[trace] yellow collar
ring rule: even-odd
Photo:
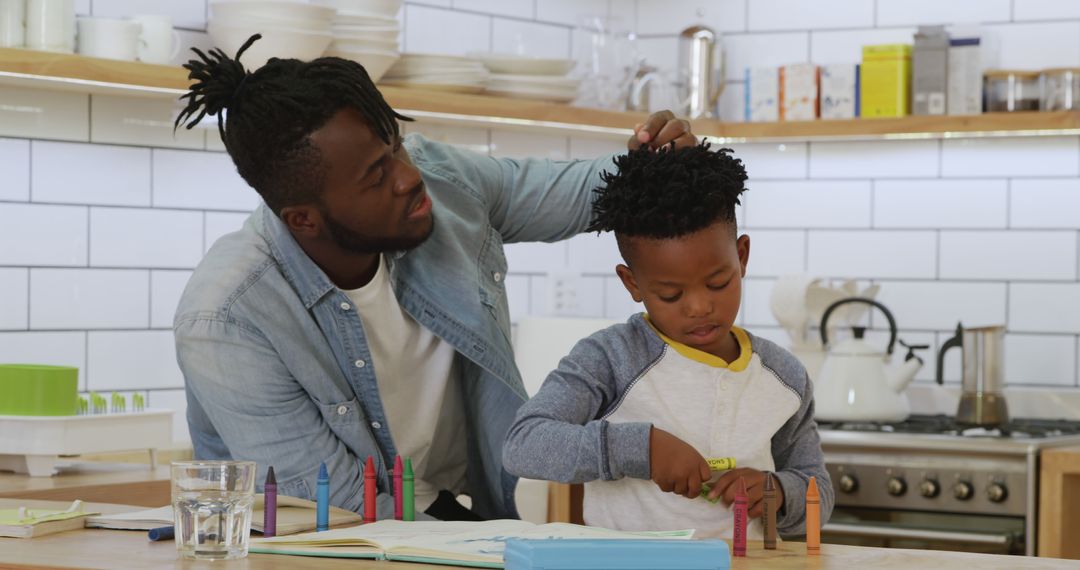
[[[730,331],[736,336],[740,351],[739,357],[730,363],[717,356],[673,340],[657,329],[647,314],[643,314],[644,318],[649,325],[664,342],[673,348],[681,355],[692,360],[717,368],[725,368],[735,372],[744,371],[748,365],[752,356],[752,349],[750,340],[746,331],[734,325]]]

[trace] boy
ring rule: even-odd
[[[537,395],[520,408],[504,449],[504,466],[515,476],[585,484],[584,515],[586,524],[624,530],[663,530],[697,528],[699,537],[731,537],[733,524],[731,510],[739,476],[746,479],[752,523],[748,535],[760,537],[764,472],[774,472],[780,497],[777,527],[785,535],[805,532],[805,494],[810,476],[816,476],[821,494],[822,522],[827,521],[834,501],[813,416],[812,386],[803,367],[790,353],[733,325],[738,312],[750,246],[749,236],[737,234],[735,211],[747,177],[743,164],[725,149],[713,153],[706,144],[677,150],[633,151],[616,159],[617,173],[603,173],[604,188],[598,188],[590,231],[614,231],[624,263],[615,270],[635,302],[643,302],[647,312],[581,340],[546,380]],[[712,474],[706,458],[735,456],[738,469]],[[702,483],[711,481],[712,491],[702,498]],[[728,508],[705,499],[720,499]]]

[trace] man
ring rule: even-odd
[[[185,65],[195,82],[176,125],[217,114],[222,138],[240,174],[265,200],[239,231],[219,239],[196,270],[181,299],[175,321],[178,360],[186,380],[189,425],[197,458],[255,460],[262,474],[273,464],[281,493],[313,499],[319,463],[325,461],[331,473],[331,504],[362,512],[362,462],[371,454],[377,466],[379,518],[392,514],[390,469],[396,454],[413,458],[416,474],[416,509],[438,519],[516,517],[513,496],[516,479],[501,468],[503,438],[525,396],[510,345],[503,242],[562,240],[584,230],[590,220],[591,192],[611,158],[566,162],[496,159],[414,137],[401,139],[397,121],[406,119],[388,106],[361,66],[343,59],[273,60],[249,74],[238,61],[256,34],[230,59],[217,49]],[[662,112],[638,126],[629,146],[696,145],[688,124]],[[453,498],[462,492],[472,497],[472,513]]]

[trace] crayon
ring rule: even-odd
[[[706,460],[711,471],[724,471],[734,469],[736,468],[736,459],[733,457],[723,457],[721,458],[709,458]]]
[[[740,557],[746,556],[747,533],[748,519],[748,498],[745,480],[743,477],[739,477],[737,484],[735,499],[733,504],[734,518],[733,545],[733,556]]]
[[[393,474],[394,498],[394,502],[395,512],[394,516],[395,520],[403,520],[403,463],[400,455],[397,455],[395,461]]]
[[[276,537],[277,492],[277,488],[275,475],[273,466],[269,466],[264,485],[264,510],[263,537]]]
[[[163,527],[153,528],[148,531],[148,539],[151,541],[160,541],[169,540],[174,538],[174,526],[165,526]]]
[[[317,481],[317,532],[325,531],[329,529],[329,480],[327,468],[325,462],[321,463]]]
[[[403,475],[403,520],[408,521],[415,521],[414,500],[414,474],[412,466],[411,458],[405,459]]]
[[[811,476],[806,493],[806,541],[807,555],[820,555],[820,496],[815,477]]]
[[[763,505],[762,522],[764,538],[764,549],[777,549],[777,543],[776,518],[778,509],[777,498],[777,493],[772,473],[766,472],[763,488]]]
[[[364,506],[363,523],[370,523],[376,522],[377,518],[376,511],[376,501],[377,487],[374,463],[372,456],[368,456],[364,471]]]

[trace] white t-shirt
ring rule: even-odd
[[[799,396],[762,364],[745,331],[734,326],[733,332],[740,345],[740,356],[731,363],[661,335],[669,348],[657,362],[641,375],[622,396],[620,404],[605,417],[610,422],[649,422],[690,444],[706,458],[735,457],[737,466],[769,471],[775,470],[771,439],[801,406]],[[664,530],[694,528],[698,538],[732,538],[733,512],[721,502],[713,504],[703,498],[691,499],[663,491],[651,480],[627,478],[611,481],[593,481],[585,484],[583,516],[586,524],[628,531]],[[763,534],[759,518],[749,523],[748,538],[760,539]]]
[[[392,287],[385,256],[380,256],[379,266],[373,279],[363,287],[345,292],[355,305],[363,325],[383,406],[397,451],[403,458],[411,458],[415,477],[415,509],[421,512],[429,507],[443,488],[456,494],[464,487],[466,459],[463,415],[454,348],[418,323],[401,308]],[[445,460],[436,465],[429,456],[434,447]]]

